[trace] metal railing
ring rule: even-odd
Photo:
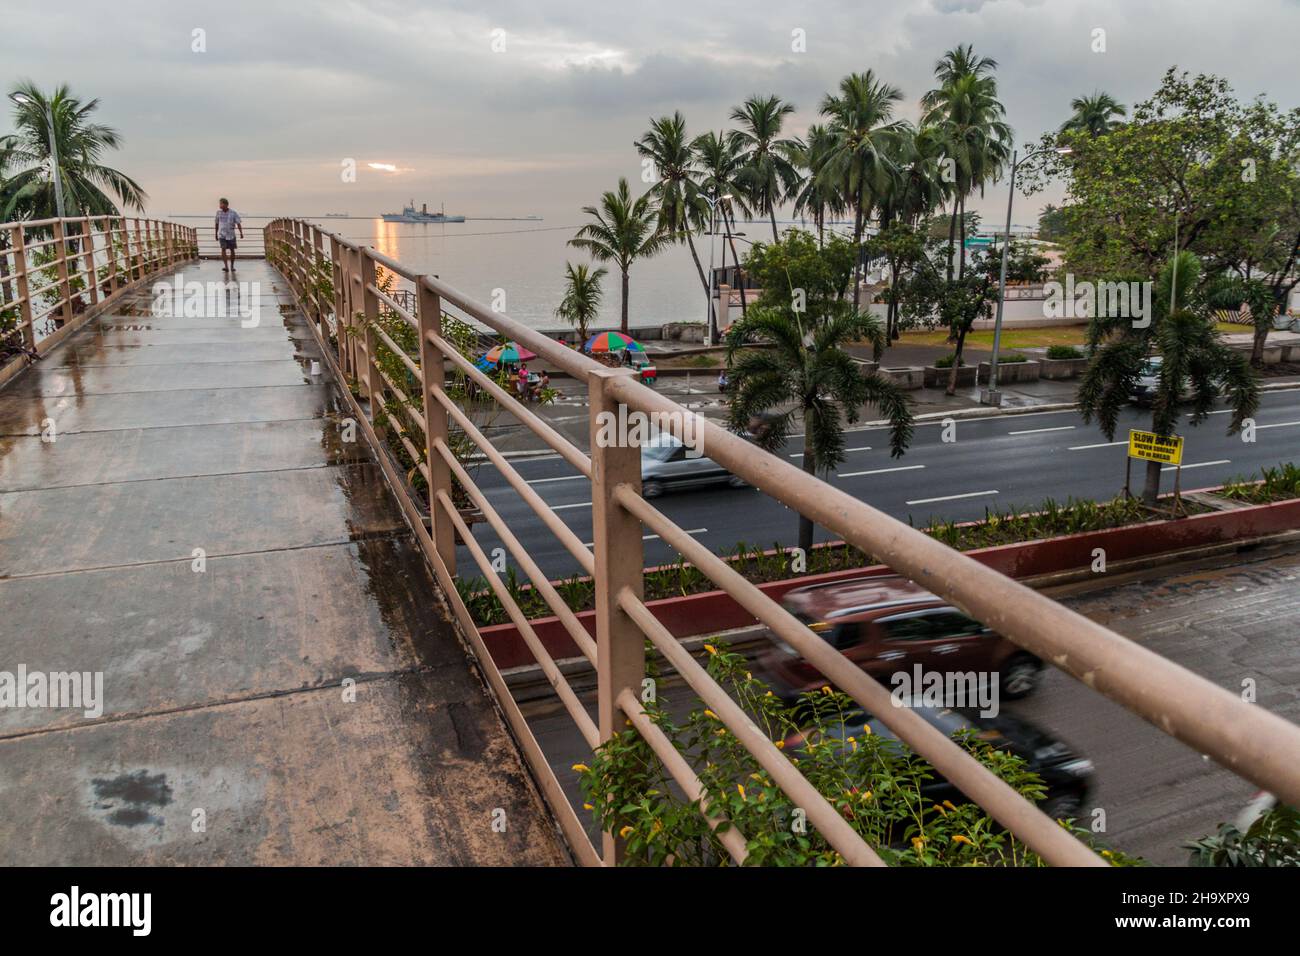
[[[115,216],[88,217],[19,221],[0,224],[0,344],[16,363],[43,353],[64,336],[59,330],[73,326],[76,318],[108,303],[123,290],[177,264],[197,258],[197,235],[189,227],[155,219]]]
[[[594,748],[631,722],[690,800],[703,796],[703,783],[642,707],[638,694],[646,671],[645,640],[649,640],[849,864],[882,865],[882,860],[652,613],[643,593],[643,527],[659,536],[929,762],[944,777],[1051,864],[1091,866],[1106,862],[912,709],[894,707],[888,691],[642,497],[639,447],[609,447],[596,440],[599,415],[624,409],[657,415],[683,440],[688,418],[711,459],[1135,714],[1288,802],[1300,802],[1300,728],[1236,696],[772,455],[754,453],[753,445],[637,382],[629,371],[608,368],[465,296],[443,281],[414,272],[374,249],[354,244],[304,221],[285,219],[267,226],[266,244],[272,261],[289,280],[338,373],[355,381],[367,404],[351,400],[405,513],[570,845],[584,864],[619,862],[621,841],[607,832],[597,853],[506,685],[455,586],[458,533],[587,743]],[[472,364],[443,335],[444,316],[458,313],[516,341],[590,387],[590,458]],[[590,549],[565,525],[446,392],[448,367],[468,377],[591,482],[594,538]],[[453,453],[447,438],[454,422],[595,581],[596,639],[590,636]],[[594,721],[540,640],[453,502],[453,479],[461,485],[597,672],[597,715]],[[391,396],[415,399],[412,420],[424,434],[400,427],[398,438],[428,483],[429,528],[424,525],[419,504],[381,447],[382,430],[395,424],[374,414]],[[375,322],[382,308],[417,332],[419,356],[405,355]],[[421,393],[412,397],[376,363],[377,344],[398,352]],[[416,289],[416,308],[405,307],[376,284],[379,268],[409,281]],[[735,861],[744,862],[746,841],[733,827],[717,836]]]

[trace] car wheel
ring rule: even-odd
[[[743,488],[748,487],[748,482],[740,476],[732,475],[729,479],[729,485],[733,488]]]
[[[1008,699],[1014,700],[1026,697],[1036,689],[1041,677],[1041,662],[1027,655],[1017,655],[1009,660],[1002,670],[1001,687],[1002,695]]]
[[[1079,793],[1072,792],[1050,796],[1041,807],[1043,813],[1055,820],[1072,819],[1077,820],[1083,812],[1082,797]]]
[[[642,493],[642,497],[646,499],[656,498],[663,494],[664,488],[663,484],[658,481],[650,481],[643,484]]]

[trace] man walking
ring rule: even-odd
[[[239,239],[243,239],[242,221],[238,213],[229,207],[229,201],[224,197],[219,200],[219,208],[215,217],[215,236],[219,244],[223,266],[223,272],[235,272],[236,229],[238,229]],[[229,265],[227,266],[227,253],[229,253]]]

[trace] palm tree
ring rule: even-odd
[[[692,144],[699,173],[699,189],[705,196],[730,198],[719,198],[719,210],[724,228],[725,240],[731,251],[734,264],[739,265],[740,261],[735,243],[735,216],[738,211],[748,219],[752,214],[746,202],[740,181],[745,162],[740,144],[735,137],[710,131],[697,137]],[[740,282],[742,316],[746,312],[743,273]],[[726,266],[725,246],[722,265]]]
[[[580,228],[568,245],[585,250],[598,261],[616,263],[621,273],[621,332],[629,332],[628,313],[629,271],[633,262],[640,258],[652,256],[662,250],[670,238],[655,230],[655,217],[648,193],[633,200],[626,178],[620,178],[616,191],[608,191],[603,194],[600,207],[585,206],[582,211],[594,220]]]
[[[796,216],[810,216],[815,223],[820,247],[824,245],[824,229],[826,217],[843,215],[847,208],[843,189],[828,177],[819,174],[832,150],[834,140],[831,132],[825,125],[813,124],[808,128],[806,145],[802,143],[797,158],[798,165],[808,172],[794,198],[794,212]]]
[[[639,155],[652,160],[659,178],[649,191],[657,203],[657,229],[672,241],[686,240],[703,289],[707,290],[708,283],[693,241],[693,234],[701,228],[708,215],[696,178],[696,155],[687,136],[685,120],[680,112],[675,112],[672,117],[664,116],[651,121],[651,127],[634,145]]]
[[[767,97],[751,96],[740,106],[732,110],[730,118],[741,126],[731,134],[744,157],[744,167],[737,181],[756,210],[770,218],[774,242],[779,239],[775,216],[775,207],[798,190],[800,175],[794,161],[800,146],[795,140],[780,138],[785,117],[794,112],[794,106],[773,95]]]
[[[141,186],[129,176],[99,162],[107,150],[120,148],[121,138],[114,128],[90,121],[100,104],[97,98],[84,103],[72,96],[67,85],[60,86],[49,97],[30,82],[21,83],[10,93],[26,101],[15,105],[13,119],[15,132],[0,138],[0,177],[7,177],[4,208],[0,209],[0,222],[18,218],[46,219],[57,216],[48,112],[52,116],[66,216],[73,217],[119,214],[119,206],[143,210],[147,196]]]
[[[581,343],[585,343],[589,336],[589,325],[597,318],[603,297],[602,281],[608,271],[603,267],[590,270],[588,266],[566,263],[566,289],[560,304],[555,311],[555,315],[575,326]]]
[[[1093,139],[1112,131],[1122,125],[1121,117],[1127,116],[1127,108],[1106,93],[1097,91],[1090,96],[1077,97],[1071,101],[1072,116],[1060,126],[1059,133],[1083,132]]]
[[[893,168],[888,157],[894,140],[906,130],[907,124],[893,120],[894,106],[904,98],[900,89],[877,80],[873,72],[850,74],[841,81],[838,95],[826,95],[819,110],[828,120],[829,137],[824,158],[818,173],[828,184],[842,189],[846,204],[854,210],[854,246],[860,248],[869,211],[876,197],[886,190]],[[860,304],[860,259],[854,270],[854,309]]]
[[[766,423],[757,443],[770,453],[782,446],[794,426],[800,424],[805,435],[802,469],[809,474],[829,474],[845,457],[845,424],[857,422],[862,405],[873,402],[890,422],[892,456],[901,457],[912,436],[912,417],[905,392],[891,380],[876,374],[863,375],[860,367],[841,346],[867,339],[883,348],[883,329],[874,317],[843,305],[820,319],[771,304],[758,305],[727,330],[727,360],[735,392],[730,408],[730,427],[739,431],[757,417]],[[799,515],[798,545],[806,554],[812,546],[813,528],[812,519]]]
[[[1154,352],[1162,358],[1153,402],[1151,431],[1164,437],[1174,436],[1179,419],[1181,403],[1191,401],[1190,423],[1195,426],[1206,419],[1219,397],[1226,397],[1233,411],[1228,434],[1239,432],[1245,419],[1254,416],[1259,404],[1259,387],[1246,355],[1223,344],[1209,315],[1187,308],[1200,268],[1196,256],[1183,250],[1165,265],[1158,280],[1148,327],[1135,329],[1129,317],[1093,318],[1088,334],[1092,359],[1079,387],[1078,401],[1086,423],[1095,418],[1108,441],[1113,441],[1120,413],[1128,406],[1135,381]],[[1161,463],[1148,461],[1142,498],[1149,507],[1157,504],[1161,478]],[[1178,290],[1171,302],[1171,289]]]
[[[997,63],[989,57],[976,57],[969,46],[957,46],[936,63],[934,74],[940,85],[923,96],[922,126],[936,128],[944,139],[948,157],[953,161],[955,210],[949,224],[949,248],[951,261],[960,231],[960,250],[957,254],[959,278],[965,273],[966,199],[970,194],[998,176],[1010,155],[1011,129],[1004,121],[1005,109],[997,98],[996,78],[992,75]]]

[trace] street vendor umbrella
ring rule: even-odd
[[[611,331],[599,333],[591,337],[584,346],[585,350],[590,353],[612,353],[626,350],[645,352],[644,347],[637,341],[618,332]]]
[[[483,359],[490,364],[495,365],[503,363],[507,364],[530,361],[537,358],[536,354],[520,346],[515,341],[509,341],[503,344],[495,346],[484,354]]]

